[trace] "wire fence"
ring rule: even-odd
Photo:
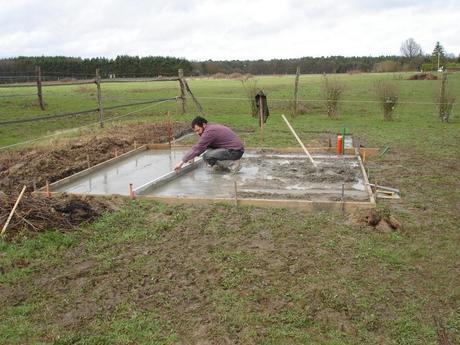
[[[43,140],[70,133],[81,129],[99,125],[100,124],[99,120],[91,123],[76,127],[67,130],[59,131],[59,132],[47,135],[24,141],[13,144],[0,147],[0,151],[3,150],[15,147],[29,144]],[[158,105],[162,103],[168,102],[168,99],[164,99],[166,100],[159,101],[148,106],[140,109],[129,112],[125,114],[113,117],[106,119],[106,122],[111,122],[119,119],[125,117],[144,111]]]
[[[3,121],[0,122],[0,125],[15,124],[40,121],[45,120],[61,118],[65,117],[82,115],[90,113],[97,112],[101,109],[97,108],[93,108],[95,109],[83,110],[84,111],[65,113],[52,115],[38,116],[27,118],[13,120]],[[162,99],[139,102],[127,104],[123,104],[114,106],[104,107],[104,110],[111,110],[126,107],[141,105],[152,103],[164,102],[169,101],[177,101],[178,96],[172,98]]]

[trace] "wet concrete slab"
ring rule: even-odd
[[[56,192],[78,193],[100,195],[109,195],[113,194],[128,195],[128,184],[133,183],[134,188],[163,175],[173,170],[175,163],[181,159],[186,150],[145,150],[133,156],[120,159],[107,167],[97,169],[93,172],[70,183],[61,186],[52,190]]]
[[[174,180],[162,186],[144,190],[142,195],[182,197],[231,198],[235,196],[235,182],[239,198],[284,199],[291,199],[325,201],[340,201],[342,197],[342,185],[344,192],[344,199],[348,201],[368,201],[369,197],[365,189],[359,161],[353,157],[319,155],[313,157],[320,164],[317,169],[313,167],[306,157],[301,155],[246,153],[241,161],[242,168],[238,173],[233,174],[203,166],[190,172],[182,177]]]
[[[369,196],[364,186],[361,167],[356,156],[312,155],[319,164],[318,168],[313,167],[306,156],[299,154],[292,154],[258,151],[246,152],[241,161],[241,170],[235,174],[211,168],[202,163],[187,169],[180,174],[171,173],[175,165],[183,156],[185,149],[173,150],[147,150],[116,161],[111,165],[96,170],[87,175],[60,186],[52,191],[61,192],[102,195],[109,195],[113,194],[128,195],[128,185],[132,182],[134,189],[140,188],[136,194],[147,196],[218,198],[233,198],[235,194],[235,182],[239,198],[277,199],[290,199],[320,201],[340,201],[342,197],[342,187],[346,201],[369,201]],[[163,184],[157,182],[165,177]]]

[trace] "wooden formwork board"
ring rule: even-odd
[[[304,153],[303,149],[299,147],[286,147],[280,148],[258,147],[247,147],[245,148],[247,151],[258,150],[265,150],[283,153]],[[181,149],[190,149],[192,145],[172,144],[148,144],[148,149],[168,149],[172,148]],[[336,148],[332,147],[309,147],[308,150],[312,153],[320,153],[337,154]],[[374,157],[378,154],[379,150],[378,148],[359,148],[358,152],[361,156],[364,155],[368,158]],[[346,148],[344,152],[347,155],[351,155],[355,156],[356,152],[356,148]]]
[[[362,209],[370,209],[375,208],[375,202],[353,201],[320,201],[300,200],[278,199],[261,199],[249,198],[241,199],[237,198],[237,206],[250,206],[276,208],[292,208],[301,210],[308,213],[321,212],[337,212],[352,213]],[[182,204],[205,205],[222,204],[235,205],[235,198],[216,198],[194,197],[175,197],[146,195],[136,195],[135,199],[156,201],[167,204]],[[49,197],[56,197],[67,193],[59,192],[51,192]],[[92,194],[91,197],[98,197],[107,198],[109,195],[101,194]],[[116,195],[118,198],[129,199],[130,197],[126,195]],[[87,194],[75,193],[71,194],[81,196],[88,196]],[[45,192],[34,192],[37,194],[45,195]]]

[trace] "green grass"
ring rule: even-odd
[[[407,81],[408,74],[360,74],[335,76],[345,87],[344,100],[374,101],[372,86],[377,79],[390,79],[400,87],[402,104],[397,107],[394,121],[385,122],[377,105],[370,102],[343,102],[339,120],[327,120],[321,98],[321,75],[307,75],[300,78],[300,99],[308,100],[309,112],[289,120],[306,144],[324,140],[317,131],[337,132],[345,125],[365,147],[391,146],[389,153],[367,162],[372,181],[401,189],[402,199],[395,202],[380,201],[378,207],[383,213],[390,213],[402,222],[403,229],[383,234],[336,213],[305,214],[296,210],[224,206],[168,205],[143,201],[129,201],[118,211],[104,215],[95,222],[70,233],[51,231],[14,243],[0,242],[0,344],[166,344],[187,343],[300,344],[438,344],[433,315],[441,319],[453,344],[460,342],[460,290],[458,213],[460,202],[459,120],[456,112],[451,123],[440,123],[433,104],[414,104],[432,102],[439,83],[435,81]],[[229,125],[240,134],[248,146],[298,146],[279,115],[288,111],[287,102],[276,100],[290,98],[293,92],[294,76],[260,78],[258,83],[268,95],[271,114],[266,127],[265,142],[261,145],[256,121],[250,117],[247,101],[216,98],[245,98],[240,82],[229,80],[190,80],[189,84],[203,106],[208,120]],[[132,99],[169,97],[180,93],[176,84],[169,83],[102,85],[107,104],[120,104]],[[0,128],[0,144],[6,145],[85,123],[90,117]],[[72,87],[57,87],[44,90],[49,113],[94,107],[94,97]],[[152,107],[129,121],[161,121],[169,109],[175,119],[188,121],[198,113],[191,105],[188,115],[180,115],[178,103]],[[1,109],[0,120],[39,113],[36,105],[19,98],[8,100],[0,98]],[[460,95],[460,73],[450,75],[450,86]],[[0,89],[0,95],[14,90]]]

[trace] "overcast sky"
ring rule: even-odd
[[[293,58],[307,56],[329,56],[333,55],[356,56],[400,55],[401,42],[411,37],[420,44],[424,52],[430,53],[438,40],[449,54],[460,55],[460,0],[389,0],[385,1],[353,0],[332,1],[328,0],[232,0],[224,1],[202,0],[140,0],[136,1],[106,0],[87,1],[81,0],[0,0],[0,57],[55,55],[112,58],[118,55],[161,56],[184,57],[191,60],[212,60]]]

